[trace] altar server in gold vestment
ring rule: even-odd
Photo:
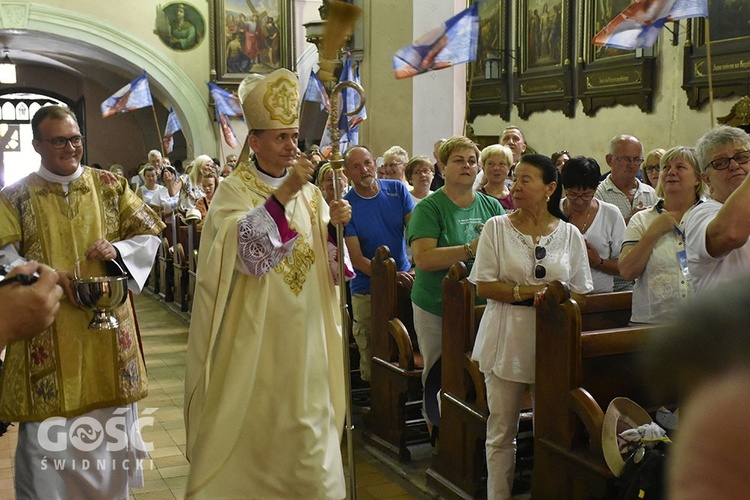
[[[189,498],[344,498],[345,490],[340,444],[345,408],[343,352],[338,297],[335,287],[339,280],[336,248],[329,235],[333,224],[347,224],[352,212],[346,201],[331,202],[330,211],[320,191],[309,182],[315,167],[297,150],[299,93],[297,77],[283,68],[266,76],[252,75],[241,84],[239,92],[249,132],[244,151],[233,174],[220,183],[204,223],[196,289],[187,353],[185,409],[188,460],[192,463],[185,495]],[[254,157],[248,159],[247,148],[253,149]]]
[[[158,235],[165,226],[158,217],[128,186],[127,180],[111,173],[82,166],[83,140],[75,115],[63,106],[43,106],[32,118],[33,146],[42,158],[39,170],[0,192],[0,264],[11,267],[32,259],[58,270],[58,282],[66,291],[53,325],[36,337],[9,343],[0,383],[0,420],[21,421],[15,461],[16,498],[87,498],[128,499],[129,487],[143,486],[142,462],[147,452],[139,431],[136,402],[147,395],[147,377],[129,299],[114,311],[120,327],[107,330],[88,330],[92,312],[78,307],[72,293],[69,279],[77,260],[81,257],[81,270],[90,276],[104,274],[103,262],[114,261],[129,275],[128,287],[138,293],[145,282],[159,244]]]

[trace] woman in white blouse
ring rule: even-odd
[[[479,239],[475,262],[470,275],[477,288],[477,295],[489,299],[479,327],[472,358],[478,361],[485,378],[489,411],[486,446],[488,475],[487,498],[510,499],[515,463],[515,441],[524,390],[535,382],[535,361],[536,307],[550,281],[559,280],[567,283],[574,295],[588,293],[593,289],[584,240],[579,231],[566,221],[560,210],[561,184],[558,180],[558,171],[550,158],[542,155],[524,155],[515,169],[511,193],[516,210],[509,215],[493,217],[486,224]]]
[[[637,279],[633,289],[631,323],[654,324],[669,322],[675,319],[678,308],[683,301],[692,295],[692,281],[688,272],[684,228],[687,217],[693,208],[700,203],[705,186],[700,175],[696,154],[692,148],[678,146],[668,150],[661,158],[659,177],[656,193],[661,199],[653,208],[636,213],[631,219],[626,228],[623,246],[619,259],[620,274],[627,280]]]
[[[183,183],[178,177],[175,168],[170,166],[165,166],[162,171],[161,179],[164,184],[165,190],[156,192],[151,200],[150,204],[162,217],[165,222],[173,222],[174,218],[174,212],[178,210]]]
[[[145,182],[146,183],[138,187],[137,194],[146,204],[150,205],[153,198],[156,193],[162,191],[166,191],[165,187],[157,183],[158,179],[155,167],[151,166],[147,166],[142,170],[141,174]]]
[[[562,180],[566,196],[562,204],[562,209],[569,222],[576,226],[584,237],[589,265],[591,269],[594,287],[593,293],[605,293],[614,291],[614,276],[619,274],[618,261],[626,225],[621,213],[617,206],[595,198],[595,194],[601,175],[600,168],[595,159],[578,156],[566,161],[562,168]]]

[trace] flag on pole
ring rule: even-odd
[[[707,0],[636,0],[594,36],[592,41],[593,45],[606,46],[627,50],[651,48],[655,44],[661,29],[667,21],[673,21],[693,17],[708,17],[708,11]]]
[[[340,137],[340,151],[345,151],[347,147],[359,144],[358,133],[358,125],[367,118],[366,108],[363,106],[361,110],[356,114],[348,117],[345,113],[351,113],[356,110],[360,103],[360,94],[351,88],[345,87],[339,95],[339,105],[340,115],[338,124]],[[360,84],[359,67],[355,73],[352,69],[351,56],[348,52],[340,75],[339,82],[350,81]],[[320,145],[323,147],[331,145],[331,134],[330,127],[326,127],[325,133]]]
[[[216,121],[220,124],[225,141],[233,149],[237,149],[237,140],[229,119],[231,117],[243,117],[241,104],[238,97],[216,85],[208,82],[210,94],[214,101],[216,109]]]
[[[145,107],[152,106],[153,102],[146,73],[145,73],[119,90],[101,104],[101,110],[103,118],[119,113],[122,113]]]
[[[306,148],[314,144],[319,144],[324,133],[330,110],[330,101],[326,90],[323,84],[314,72],[311,70],[309,81],[301,103],[299,126],[299,143],[304,143]]]
[[[393,55],[393,65],[395,77],[399,79],[411,77],[428,71],[445,68],[476,60],[479,26],[478,2],[474,2],[471,6],[422,36]]]
[[[181,126],[178,119],[176,114],[173,108],[170,109],[165,129],[165,134],[163,139],[164,147],[165,151],[168,153],[172,152],[174,143],[173,136],[177,131],[181,130]]]

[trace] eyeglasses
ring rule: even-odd
[[[642,157],[634,157],[620,156],[616,156],[613,158],[619,162],[633,164],[633,163],[638,164],[642,163],[645,159]]]
[[[709,162],[706,168],[711,167],[718,171],[726,169],[730,166],[730,162],[733,160],[739,165],[743,165],[750,162],[750,151],[748,150],[739,152],[732,157],[719,158]]]
[[[434,173],[434,171],[430,169],[423,169],[419,170],[414,170],[412,173],[412,175],[429,175]]]
[[[534,269],[534,274],[536,279],[543,279],[546,275],[546,270],[545,266],[541,264],[537,264]],[[535,247],[535,259],[538,261],[544,259],[546,256],[546,249],[539,245]]]
[[[595,194],[594,193],[590,193],[578,195],[574,194],[569,191],[566,191],[566,196],[570,201],[581,199],[579,200],[590,201],[594,198]]]
[[[65,148],[68,142],[70,142],[71,146],[75,148],[81,147],[83,143],[84,137],[79,135],[67,138],[63,137],[58,137],[51,139],[43,139],[40,141],[51,143],[54,149],[60,150]]]
[[[389,168],[394,168],[398,166],[400,166],[404,164],[403,160],[402,162],[390,162],[383,165],[384,167]]]
[[[558,157],[563,155],[570,156],[568,151],[566,150],[563,150],[555,152],[550,156],[554,157]]]
[[[654,173],[659,173],[660,171],[661,170],[659,165],[651,165],[645,167],[645,171],[647,174]]]

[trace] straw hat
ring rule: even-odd
[[[633,451],[627,446],[626,441],[617,436],[625,431],[653,422],[650,416],[641,406],[629,399],[622,396],[611,400],[605,414],[602,427],[602,447],[605,460],[609,468],[617,478],[621,475],[627,460]],[[624,445],[621,452],[621,444]]]
[[[188,209],[184,217],[181,216],[182,221],[187,224],[191,222],[199,222],[203,219],[201,213],[197,208]]]

